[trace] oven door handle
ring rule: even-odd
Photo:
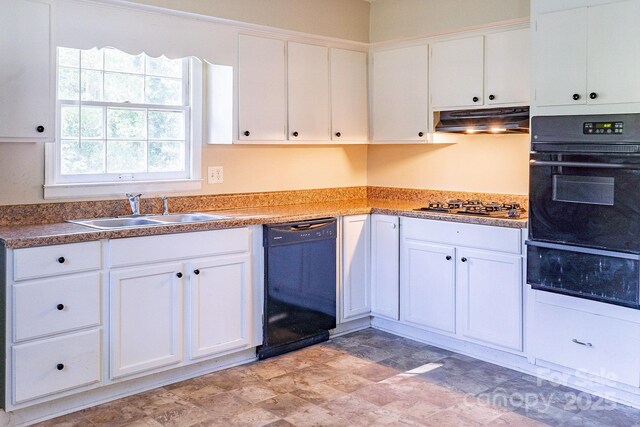
[[[575,167],[611,169],[634,169],[632,170],[640,169],[640,165],[634,165],[615,163],[605,163],[583,162],[552,161],[548,161],[530,160],[530,166],[545,166],[568,167]]]
[[[575,252],[593,255],[596,255],[640,261],[640,255],[636,254],[617,252],[601,249],[592,248],[563,244],[544,242],[532,240],[526,240],[525,245],[564,251]]]

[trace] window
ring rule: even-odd
[[[57,78],[57,126],[58,136],[53,153],[53,173],[48,172],[48,183],[45,187],[45,197],[48,187],[75,187],[90,185],[94,189],[85,195],[123,193],[121,188],[95,192],[97,187],[109,185],[126,186],[126,191],[138,188],[146,190],[153,189],[153,183],[198,179],[199,167],[194,167],[197,148],[191,126],[193,95],[190,85],[194,62],[187,59],[154,58],[143,54],[131,55],[112,48],[83,50],[59,47],[58,51]],[[135,187],[140,183],[145,183],[146,187]]]

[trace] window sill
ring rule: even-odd
[[[202,179],[187,180],[148,181],[108,182],[100,183],[64,184],[44,185],[44,199],[85,198],[89,198],[99,196],[123,196],[126,192],[155,193],[170,193],[200,190],[202,186]]]

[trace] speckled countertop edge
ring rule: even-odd
[[[201,231],[304,220],[315,218],[373,213],[474,224],[488,225],[519,229],[527,226],[527,219],[507,219],[467,216],[439,213],[430,213],[413,210],[425,205],[424,203],[408,200],[360,199],[278,206],[269,206],[209,211],[204,212],[228,216],[229,219],[214,221],[195,223],[148,226],[127,229],[109,230],[97,230],[85,226],[69,223],[62,223],[0,227],[0,240],[5,247],[13,249],[100,240]]]

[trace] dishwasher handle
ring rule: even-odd
[[[289,223],[264,225],[264,235],[263,242],[265,247],[276,246],[319,240],[335,239],[337,234],[337,220],[334,218],[322,218],[320,219]]]

